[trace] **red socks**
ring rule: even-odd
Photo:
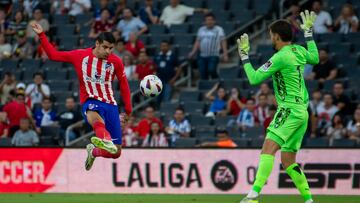
[[[96,136],[102,139],[111,140],[111,138],[110,133],[106,130],[105,125],[105,124],[99,121],[96,121],[93,125],[94,133],[95,131]]]
[[[102,149],[96,148],[94,148],[92,152],[92,154],[94,157],[98,157],[111,158],[115,159],[119,158],[121,154],[121,150],[117,150],[119,151],[115,154],[112,154]]]

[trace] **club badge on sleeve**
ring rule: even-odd
[[[270,70],[269,69],[272,65],[273,64],[272,61],[268,60],[270,61],[267,61],[264,65],[263,63],[262,70],[266,72],[266,71]]]

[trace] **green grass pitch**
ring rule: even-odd
[[[239,203],[240,199],[244,195],[159,195],[155,194],[151,195],[133,195],[111,194],[0,194],[0,203]],[[260,200],[261,203],[303,203],[301,197],[294,195],[264,195]],[[360,203],[360,196],[313,196],[317,203]]]

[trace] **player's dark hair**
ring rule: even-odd
[[[214,18],[212,19],[216,20],[216,16],[212,13],[208,13],[204,16],[204,20],[205,19],[209,17]]]
[[[100,44],[104,42],[105,41],[110,42],[108,43],[114,44],[116,42],[115,38],[111,32],[103,32],[96,38],[96,42],[97,40]]]
[[[33,78],[35,78],[37,76],[42,76],[40,77],[44,78],[44,75],[40,72],[36,72],[33,74]]]
[[[287,42],[288,42],[292,41],[293,37],[293,33],[291,24],[286,20],[278,20],[269,25],[269,29],[272,33],[276,34],[275,33],[279,35],[282,41]]]

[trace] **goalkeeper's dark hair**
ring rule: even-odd
[[[287,42],[291,42],[293,39],[293,33],[291,24],[286,20],[278,20],[269,25],[269,29],[272,33],[276,34],[275,33],[279,35],[282,41]]]
[[[115,38],[111,32],[103,32],[96,38],[96,42],[97,40],[100,43],[104,43],[102,42],[106,41],[112,44],[115,44],[116,41]]]

